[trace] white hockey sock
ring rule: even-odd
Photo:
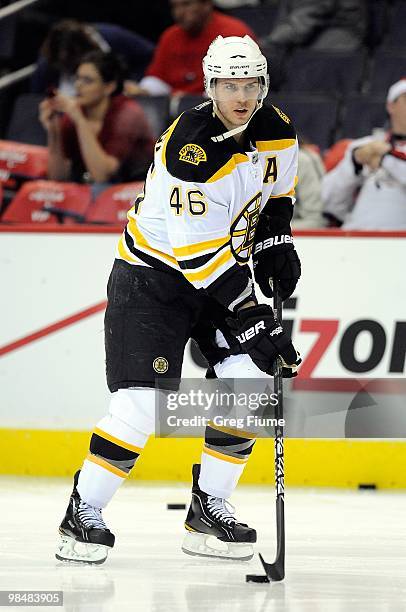
[[[109,414],[98,422],[91,440],[90,451],[84,462],[79,478],[77,488],[80,496],[88,504],[101,508],[107,505],[117,490],[127,477],[147,441],[149,436],[155,430],[155,390],[143,388],[135,389],[122,389],[112,395],[109,408]]]
[[[98,508],[104,508],[109,502],[125,479],[118,476],[100,465],[85,459],[79,477],[77,489],[82,500],[89,504]]]
[[[210,495],[226,499],[230,497],[238,483],[240,477],[247,462],[241,463],[235,463],[210,455],[203,451],[201,457],[201,468],[199,480],[199,485],[200,489]]]
[[[245,438],[237,430],[231,446],[229,441],[223,447],[221,438],[213,441],[207,449],[207,429],[206,431],[206,446],[201,455],[201,468],[199,480],[199,486],[202,491],[214,496],[226,499],[230,497],[237,485],[249,458],[250,450],[254,442],[253,437]],[[218,378],[238,379],[243,371],[244,377],[258,380],[262,379],[265,393],[271,377],[258,369],[247,354],[240,354],[231,356],[216,365],[214,369]],[[216,339],[218,346],[228,347],[227,341],[218,329]],[[241,452],[245,450],[245,457]],[[237,458],[239,453],[242,459]],[[234,435],[230,433],[230,438]]]

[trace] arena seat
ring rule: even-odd
[[[389,3],[385,0],[374,1],[366,3],[367,14],[368,18],[368,25],[365,42],[369,49],[373,49],[380,45],[388,28],[389,10]]]
[[[290,117],[299,135],[305,138],[310,142],[318,145],[323,152],[326,149],[334,142],[336,129],[338,118],[338,112],[339,104],[337,99],[330,96],[314,95],[299,93],[276,93],[278,94],[271,93],[267,98],[267,102],[272,104],[279,108]]]
[[[291,57],[287,60],[285,70],[285,79],[281,88],[283,92],[287,91],[321,93],[336,95],[343,95],[348,93],[360,91],[364,74],[365,54],[362,50],[356,53],[320,51],[309,49],[298,49],[292,53]]]
[[[7,17],[2,19],[0,22],[0,60],[2,65],[10,62],[13,60],[15,52],[15,47],[16,33],[18,20],[16,14],[12,14]],[[0,6],[2,7],[7,3],[1,2]]]
[[[405,28],[406,20],[406,4],[405,0],[398,0],[393,2],[393,6],[390,8],[388,30],[384,38],[383,46],[393,48],[403,48],[406,52],[406,32]]]
[[[2,218],[3,223],[30,223],[53,224],[58,223],[71,224],[83,222],[86,211],[90,203],[91,191],[89,185],[80,185],[73,183],[67,183],[40,180],[26,182],[18,192],[6,210]]]
[[[350,96],[346,99],[342,117],[342,121],[339,135],[343,138],[351,138],[353,139],[369,135],[374,128],[383,128],[385,124],[386,120],[385,97],[379,96],[372,96],[369,94],[361,94]]]
[[[126,220],[128,210],[132,207],[138,195],[143,192],[144,182],[133,182],[115,185],[102,192],[90,206],[86,214],[85,222],[104,224],[118,224],[123,225]]]
[[[48,157],[48,150],[46,147],[24,144],[11,141],[0,140],[0,182],[7,188],[14,189],[24,181],[32,179],[38,179],[47,177]]]
[[[185,95],[178,98],[178,100],[174,99],[171,105],[171,115],[172,119],[177,118],[183,112],[201,104],[202,103],[208,101],[207,97],[196,95]]]
[[[41,94],[26,93],[18,96],[14,104],[12,115],[7,129],[6,136],[7,140],[35,145],[40,145],[45,146],[47,143],[47,135],[39,120],[39,104],[45,96]]]
[[[383,49],[378,50],[374,56],[370,84],[370,91],[373,93],[380,94],[385,96],[389,87],[394,83],[406,75],[406,47],[404,51],[399,50],[395,51],[391,51]]]
[[[283,89],[283,84],[286,79],[286,67],[289,56],[289,51],[284,46],[280,46],[270,44],[266,41],[264,41],[262,47],[262,51],[266,58],[268,63],[270,78],[270,89],[274,92]]]
[[[263,4],[259,6],[243,6],[234,8],[227,11],[227,13],[241,20],[249,26],[259,38],[268,35],[271,31],[276,21],[278,10],[277,5],[273,3],[271,4]]]
[[[137,96],[135,99],[142,107],[149,121],[152,131],[154,137],[157,138],[166,130],[169,125],[169,96],[151,96],[147,95],[145,96]]]

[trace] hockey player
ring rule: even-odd
[[[294,375],[300,358],[268,305],[258,304],[248,263],[253,249],[255,277],[265,296],[272,296],[271,278],[278,280],[283,300],[293,293],[300,274],[300,264],[292,240],[290,225],[293,209],[297,164],[297,140],[290,121],[279,108],[262,106],[268,90],[267,63],[255,42],[247,36],[214,39],[203,62],[208,102],[182,114],[157,141],[154,160],[146,179],[145,190],[128,214],[128,223],[119,242],[109,283],[105,327],[107,383],[112,394],[108,414],[96,425],[82,469],[75,476],[74,489],[60,529],[61,537],[57,559],[102,563],[115,539],[102,520],[103,509],[130,472],[154,428],[156,387],[173,391],[180,379],[185,343],[194,336],[218,377],[268,377],[278,354],[284,359],[286,375]],[[256,541],[256,530],[238,522],[226,501],[233,491],[252,450],[254,440],[208,426],[201,464],[193,467],[192,502],[185,522],[187,533],[182,550],[192,554],[248,559],[253,555],[252,543]],[[224,549],[209,548],[206,543],[207,536],[215,536]],[[235,339],[225,320],[234,316]]]

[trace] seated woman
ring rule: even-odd
[[[84,56],[76,72],[75,83],[76,96],[70,97],[55,91],[53,95],[40,103],[40,119],[48,135],[49,159],[48,175],[50,179],[94,183],[94,196],[110,184],[143,178],[152,159],[153,145],[153,137],[146,117],[140,105],[122,95],[123,81],[124,76],[120,62],[114,54],[100,51],[93,51]]]
[[[104,23],[90,24],[71,19],[63,19],[52,26],[41,47],[35,70],[31,78],[31,92],[36,93],[45,93],[49,87],[57,87],[63,94],[74,95],[74,75],[83,56],[87,53],[94,50],[111,51],[122,57],[129,71],[129,78],[137,80],[141,79],[153,56],[154,46],[151,42],[139,35],[116,24]],[[133,81],[127,81],[129,88]]]

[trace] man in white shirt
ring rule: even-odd
[[[374,135],[353,141],[348,148],[342,161],[330,172],[325,175],[322,185],[322,196],[324,204],[324,215],[344,229],[357,230],[406,230],[406,78],[402,78],[391,86],[388,91],[386,105],[390,121],[390,129],[378,137]]]

